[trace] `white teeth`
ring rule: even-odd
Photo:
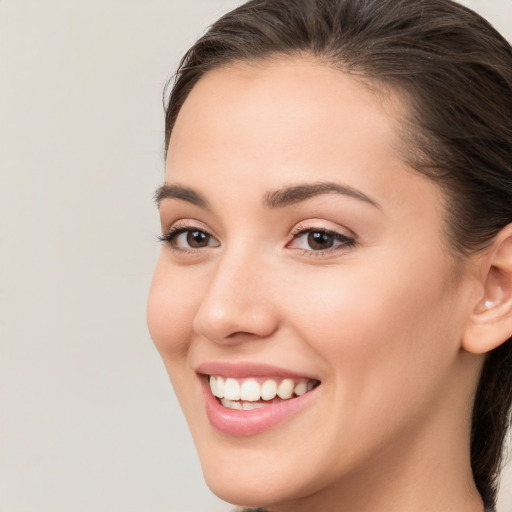
[[[257,403],[246,401],[234,401],[223,398],[221,402],[224,407],[237,410],[251,410],[260,408],[265,407],[266,404],[262,403]]]
[[[261,389],[261,398],[264,400],[272,400],[277,394],[277,384],[274,380],[268,379],[262,384]]]
[[[225,382],[224,391],[224,398],[231,400],[240,400],[240,386],[237,380],[231,378],[227,378]]]
[[[222,400],[221,398],[221,402],[223,406],[231,409],[242,410],[242,403],[238,401],[234,401],[223,398]]]
[[[217,381],[216,377],[212,376],[211,376],[209,380],[210,388],[214,396],[218,396],[217,394],[217,390],[216,381]]]
[[[257,381],[249,379],[251,380],[246,380],[242,383],[240,391],[240,399],[246,401],[254,402],[260,399],[260,386]]]
[[[295,385],[294,392],[297,396],[300,396],[306,393],[307,391],[307,385],[305,381],[302,381]]]
[[[292,379],[284,379],[279,385],[277,391],[278,396],[283,399],[287,399],[291,398],[292,395],[294,390],[294,383]]]
[[[226,407],[237,409],[241,409],[240,401],[244,404],[243,409],[247,410],[261,407],[267,404],[260,401],[268,402],[278,397],[282,400],[286,400],[296,396],[301,396],[315,388],[318,382],[310,379],[301,378],[296,380],[289,378],[284,379],[279,382],[279,379],[266,379],[260,385],[261,379],[252,378],[244,379],[226,378],[213,375],[209,377],[209,384],[213,395],[221,399],[222,404],[227,403]]]
[[[223,377],[218,376],[216,379],[216,392],[212,393],[217,397],[222,398],[224,397],[225,389],[225,381]]]
[[[249,410],[261,408],[266,406],[266,404],[259,402],[258,403],[252,402],[242,402],[242,406],[243,410]]]

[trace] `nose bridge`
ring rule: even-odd
[[[198,333],[213,341],[220,343],[231,343],[235,340],[248,337],[235,335],[244,334],[259,338],[268,336],[275,330],[277,320],[272,304],[268,278],[269,266],[262,261],[262,255],[257,251],[251,251],[248,247],[238,246],[226,251],[220,255],[212,274],[202,301],[197,311],[194,321],[194,330]]]

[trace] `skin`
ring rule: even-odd
[[[166,166],[166,183],[192,188],[208,201],[208,209],[181,198],[164,198],[159,205],[163,234],[176,225],[211,234],[210,245],[196,249],[187,248],[185,235],[162,246],[149,296],[148,321],[151,335],[163,359],[194,437],[207,483],[225,501],[248,506],[265,506],[275,512],[376,512],[482,511],[483,506],[472,480],[469,459],[470,410],[482,358],[463,349],[462,341],[482,292],[482,265],[454,258],[450,251],[443,219],[444,197],[438,185],[410,169],[401,157],[398,120],[406,109],[392,94],[378,96],[359,81],[313,61],[282,59],[250,66],[239,64],[208,72],[192,90],[179,115],[171,137]],[[315,400],[293,417],[263,433],[246,437],[229,436],[216,430],[208,420],[196,367],[207,361],[249,362],[277,365],[322,381]],[[334,192],[312,196],[295,204],[273,208],[262,202],[268,193],[290,185],[331,181],[361,191],[376,204]],[[294,238],[296,230],[332,230],[355,240],[353,246],[341,243],[326,251],[312,250],[305,234]]]

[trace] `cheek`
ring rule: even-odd
[[[192,287],[186,284],[183,273],[177,272],[167,266],[163,254],[156,267],[149,293],[147,311],[147,320],[149,331],[154,343],[167,365],[167,360],[182,357],[186,354],[190,341],[191,328],[194,316],[194,304],[195,294],[191,292]]]
[[[355,265],[335,272],[328,278],[323,279],[324,286],[319,286],[319,281],[302,283],[309,292],[300,305],[294,305],[290,308],[308,312],[301,322],[302,334],[330,366],[333,381],[340,392],[377,402],[385,394],[399,393],[403,385],[414,392],[423,393],[427,382],[432,383],[434,378],[424,379],[427,374],[435,378],[435,373],[447,370],[449,362],[456,355],[458,348],[458,337],[454,298],[443,279],[444,272],[443,265],[439,265],[437,274],[429,272],[431,262],[423,264],[417,258],[412,265],[389,265],[386,271],[378,265],[364,265],[364,271],[358,271]]]
[[[189,368],[189,359],[191,343],[193,335],[192,327],[199,300],[197,291],[192,291],[200,289],[192,283],[187,273],[176,269],[167,262],[164,251],[156,267],[149,293],[147,309],[147,322],[151,337],[162,359],[182,409],[194,412],[193,404],[200,400],[200,396],[190,396],[190,390],[194,389],[195,375]]]
[[[330,448],[336,456],[330,463],[342,473],[346,461],[365,460],[383,447],[399,442],[425,422],[430,413],[438,407],[451,378],[454,360],[458,352],[458,336],[454,296],[447,288],[442,277],[442,266],[438,266],[439,274],[435,277],[420,266],[415,269],[403,267],[385,272],[378,268],[358,272],[355,266],[339,268],[331,275],[303,281],[302,287],[308,294],[289,294],[301,298],[288,303],[288,311],[308,311],[303,316],[295,317],[295,329],[323,361],[325,379],[322,383],[329,398],[325,413],[331,420],[322,425],[326,439],[331,439]],[[365,443],[345,443],[347,439],[366,439]]]

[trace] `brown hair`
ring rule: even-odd
[[[179,111],[191,90],[205,72],[238,61],[253,61],[283,56],[308,55],[350,74],[356,74],[369,82],[390,87],[401,94],[409,105],[410,118],[403,120],[405,138],[414,149],[405,156],[412,167],[439,182],[447,192],[448,199],[446,219],[450,243],[455,254],[465,256],[484,248],[502,228],[512,221],[512,47],[487,21],[472,11],[450,0],[251,0],[222,17],[199,39],[183,58],[171,87],[166,109],[166,149]],[[471,461],[474,479],[486,506],[492,510],[495,506],[504,441],[509,424],[512,398],[512,338],[487,355],[476,394],[473,412],[471,444]]]

